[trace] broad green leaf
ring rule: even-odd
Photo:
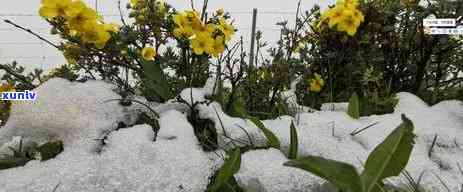
[[[232,103],[233,107],[232,105],[231,115],[235,117],[246,118],[244,117],[248,116],[248,115],[246,111],[245,102],[243,96],[241,94],[238,94],[234,97],[236,97]]]
[[[359,98],[357,94],[355,93],[350,97],[348,105],[348,115],[355,119],[358,119],[360,116],[360,107]]]
[[[7,169],[20,166],[24,166],[27,162],[32,160],[24,157],[17,157],[9,156],[7,157],[0,158],[0,170]]]
[[[299,158],[296,160],[292,160],[285,163],[284,165],[299,168],[310,172],[322,178],[327,180],[339,189],[346,192],[363,192],[363,186],[359,175],[354,166],[349,164],[319,157],[313,156],[308,156],[303,158]]]
[[[291,121],[290,130],[290,145],[288,157],[290,159],[297,159],[298,153],[298,137],[296,128],[293,121],[292,123]]]
[[[263,132],[266,137],[268,141],[268,145],[271,147],[278,149],[280,149],[280,142],[278,138],[269,130],[268,130],[262,122],[258,119],[254,117],[249,117],[250,120]]]
[[[361,176],[365,188],[365,192],[377,192],[381,190],[379,188],[382,184],[382,180],[388,177],[399,175],[408,163],[411,152],[413,148],[415,134],[414,136],[413,131],[414,128],[413,123],[409,119],[402,115],[402,119],[403,123],[396,128],[382,143],[377,146],[369,156],[365,164],[365,168]]]
[[[211,186],[209,187],[208,191],[212,192],[216,192],[217,191],[223,186],[232,178],[235,173],[239,171],[241,163],[241,153],[239,148],[236,148],[235,150],[230,153],[230,155],[225,161],[223,165],[219,170],[217,175]]]
[[[46,143],[45,143],[37,147],[36,151],[40,153],[41,159],[41,161],[45,161],[55,157],[60,153],[63,151],[63,142],[61,141],[51,141]]]
[[[155,96],[159,97],[163,100],[167,100],[169,97],[169,88],[167,83],[164,78],[162,70],[159,63],[157,63],[149,61],[145,61],[142,63],[144,75],[143,82],[143,90],[146,97],[151,98],[155,98]]]

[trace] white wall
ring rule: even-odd
[[[258,17],[258,28],[264,32],[264,38],[271,43],[277,40],[279,32],[274,24],[279,21],[286,20],[294,20],[298,0],[209,0],[209,10],[215,10],[219,8],[223,8],[227,11],[231,12],[235,20],[236,25],[239,30],[236,37],[243,36],[246,42],[250,37],[251,15],[252,8],[258,8],[260,13]],[[18,30],[3,22],[0,22],[0,63],[10,62],[14,60],[27,67],[31,66],[41,68],[47,70],[55,66],[63,63],[64,59],[58,51],[33,37],[33,36],[22,31]],[[28,27],[54,42],[58,42],[58,38],[49,35],[49,26],[36,14],[40,5],[40,0],[6,0],[0,7],[0,18],[12,20],[20,25]],[[104,17],[106,21],[119,21],[117,14],[118,12],[116,0],[98,0],[98,11],[104,15],[113,15]],[[325,8],[327,4],[331,4],[336,0],[302,0],[302,9],[309,10],[315,2]],[[167,0],[167,2],[180,10],[190,8],[190,0]],[[195,0],[195,6],[199,9],[203,1]],[[89,4],[94,5],[96,0],[86,0]],[[128,0],[122,0],[124,6]]]

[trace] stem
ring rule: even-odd
[[[61,50],[61,48],[57,45],[48,40],[41,36],[31,30],[21,26],[9,20],[5,20],[7,19],[3,20],[4,22],[14,26],[15,27],[27,32],[31,34],[41,40],[54,47],[59,50]]]

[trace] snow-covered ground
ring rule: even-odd
[[[120,106],[115,102],[104,102],[119,97],[113,90],[111,85],[98,81],[92,81],[85,83],[71,83],[61,79],[54,79],[47,82],[37,89],[39,99],[35,102],[15,103],[10,118],[5,126],[0,129],[0,144],[12,140],[12,136],[20,136],[25,140],[41,142],[51,138],[57,138],[64,141],[64,151],[55,158],[44,162],[32,161],[24,166],[0,171],[0,192],[52,191],[56,186],[58,191],[88,191],[92,192],[107,191],[188,191],[199,192],[205,190],[211,176],[222,163],[224,154],[222,150],[211,152],[203,152],[186,117],[187,108],[171,101],[167,104],[151,104],[160,114],[160,131],[156,142],[153,142],[154,132],[148,125],[141,125],[115,130],[117,123],[122,121],[130,126],[141,108]],[[240,171],[235,176],[239,185],[248,191],[268,192],[293,191],[318,192],[323,191],[323,180],[307,172],[294,168],[283,166],[288,150],[290,134],[289,125],[294,120],[299,136],[299,154],[320,156],[354,164],[360,172],[368,154],[393,130],[401,123],[400,115],[404,114],[412,120],[415,126],[416,143],[406,169],[416,180],[423,173],[421,184],[429,191],[460,191],[463,180],[463,148],[463,101],[445,101],[433,106],[428,106],[414,95],[407,93],[398,94],[399,102],[393,114],[369,116],[356,120],[349,117],[344,111],[344,104],[340,104],[336,111],[327,111],[333,107],[325,107],[323,111],[297,113],[296,118],[285,116],[263,122],[280,140],[282,149],[253,150],[243,154]],[[198,105],[199,116],[214,121],[219,135],[219,145],[223,148],[229,148],[246,143],[263,146],[267,143],[262,132],[250,121],[231,117],[225,114],[217,103]],[[210,83],[204,88],[187,89],[180,95],[187,101],[191,101],[190,94],[194,101],[204,101],[206,95],[211,93]],[[390,184],[400,185],[406,181],[403,176],[387,180]],[[365,127],[372,124],[375,125],[354,137],[349,134],[354,130]],[[0,153],[9,153],[7,146],[16,147],[17,143],[13,141],[0,148]],[[98,142],[101,136],[111,130],[104,145]],[[433,140],[437,136],[437,141],[430,156],[427,156]]]

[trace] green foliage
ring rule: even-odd
[[[38,146],[35,150],[36,150],[36,154],[37,152],[40,156],[40,160],[42,161],[45,161],[53,158],[63,151],[63,142],[58,140],[56,141],[51,141]]]
[[[413,126],[412,122],[403,115],[402,118],[403,123],[396,129],[380,144],[379,144],[369,156],[365,164],[365,168],[361,176],[366,192],[375,191],[379,191],[379,187],[382,186],[382,180],[388,177],[399,175],[408,163],[411,152],[413,148],[414,141]]]
[[[225,160],[223,166],[219,169],[217,174],[213,180],[210,184],[207,190],[209,192],[218,192],[222,191],[228,187],[226,186],[230,184],[229,182],[233,180],[233,175],[239,171],[241,163],[241,153],[239,148],[236,148],[236,149],[229,153],[229,157]]]
[[[63,151],[63,145],[62,141],[50,141],[45,143],[41,145],[36,145],[38,144],[32,142],[28,143],[27,147],[22,146],[24,141],[20,140],[19,148],[17,149],[9,147],[13,151],[13,155],[6,155],[0,156],[0,170],[5,169],[21,166],[25,165],[28,161],[34,160],[38,160],[45,161],[55,157]]]
[[[381,114],[390,112],[393,105],[392,95],[398,92],[406,91],[421,95],[424,100],[429,103],[436,103],[443,100],[441,92],[446,93],[453,89],[462,90],[463,79],[459,76],[463,71],[461,54],[463,49],[463,42],[460,37],[448,35],[432,35],[426,34],[422,24],[423,19],[433,14],[436,18],[458,18],[462,16],[461,1],[433,1],[428,4],[422,4],[417,1],[412,1],[405,3],[401,0],[375,0],[371,1],[361,1],[359,8],[365,17],[365,21],[360,25],[355,35],[351,37],[319,24],[321,12],[317,7],[299,16],[298,30],[289,29],[283,25],[281,35],[282,39],[272,55],[273,60],[295,60],[296,65],[290,74],[290,78],[296,75],[306,75],[316,72],[326,79],[327,87],[318,94],[307,94],[306,85],[297,90],[299,101],[306,106],[318,107],[324,102],[344,102],[355,92],[361,97],[370,98],[367,103],[370,107],[364,114]],[[284,51],[296,45],[301,45],[295,53]],[[447,98],[458,98],[457,94]]]
[[[291,121],[290,130],[290,145],[288,158],[291,159],[297,159],[298,155],[298,137],[296,128],[293,121],[292,123]]]
[[[360,103],[358,95],[355,93],[350,97],[348,105],[348,115],[355,119],[359,119],[360,117]]]
[[[267,139],[268,145],[271,147],[278,149],[280,149],[280,142],[278,138],[268,129],[265,126],[260,120],[254,117],[248,117],[250,121],[254,123],[264,134]]]
[[[359,175],[356,170],[352,165],[341,162],[336,161],[313,156],[307,156],[299,159],[290,161],[285,163],[284,165],[299,168],[310,172],[318,176],[327,180],[343,191],[350,192],[363,192],[363,186]]]
[[[142,87],[143,93],[148,100],[151,101],[163,102],[169,99],[170,92],[162,70],[159,63],[155,62],[147,61],[142,62],[144,77],[142,81]]]
[[[38,86],[37,81],[40,83],[41,82],[41,76],[43,72],[42,70],[36,69],[32,72],[25,74],[25,68],[21,66],[19,66],[17,62],[13,62],[10,64],[0,64],[0,70],[4,71],[5,72],[2,77],[1,79],[10,83],[14,86],[16,90],[31,90],[37,87]]]
[[[408,162],[414,143],[414,136],[413,131],[414,127],[411,121],[402,114],[402,119],[403,123],[396,128],[382,143],[378,145],[368,157],[363,173],[359,175],[353,166],[342,162],[311,156],[296,159],[285,163],[285,165],[300,168],[310,172],[329,181],[339,189],[343,191],[354,192],[380,192],[383,187],[383,180],[388,177],[399,175],[405,167]]]
[[[56,77],[66,79],[70,81],[76,81],[79,76],[76,73],[75,67],[71,65],[63,65],[54,69],[48,74],[42,77],[42,81],[45,81]]]

